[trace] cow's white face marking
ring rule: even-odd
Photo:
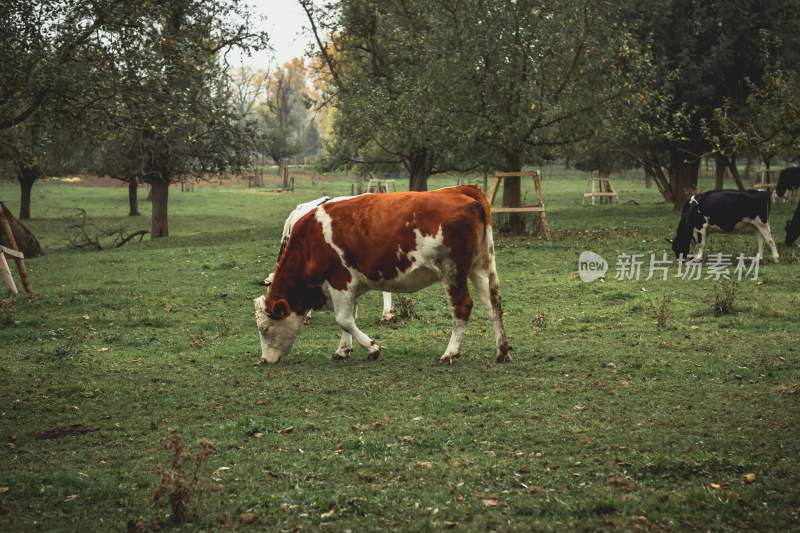
[[[254,300],[255,316],[261,343],[261,360],[270,363],[275,363],[288,354],[303,324],[303,317],[291,311],[284,319],[274,320],[267,315],[266,308],[266,297],[262,295]]]

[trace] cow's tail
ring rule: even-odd
[[[765,214],[765,220],[763,220],[764,223],[768,223],[771,212],[772,204],[772,194],[768,191],[761,191],[761,200],[764,205],[763,206]]]

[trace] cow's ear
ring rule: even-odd
[[[269,303],[268,304],[267,309],[267,313],[270,318],[274,320],[280,320],[286,317],[289,313],[289,307],[288,302],[282,298]]]

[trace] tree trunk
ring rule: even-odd
[[[645,173],[645,187],[648,189],[652,188],[653,184],[653,177],[651,173],[652,172],[649,172],[647,168],[644,169]]]
[[[724,188],[724,180],[725,174],[727,167],[727,163],[723,157],[717,156],[715,159],[715,189],[720,190]]]
[[[743,178],[746,179],[750,180],[753,168],[754,161],[752,155],[747,155],[746,160],[746,164],[745,169],[743,174]]]
[[[670,174],[672,198],[676,210],[681,210],[690,197],[695,192],[697,187],[700,163],[699,157],[692,160],[687,160],[687,155],[684,151],[677,149],[670,150]]]
[[[738,190],[742,191],[746,190],[738,171],[735,157],[731,156],[730,158],[725,158],[730,172],[736,184]]]
[[[763,161],[766,169],[764,181],[766,183],[771,183],[771,170],[770,170],[772,155],[767,155],[763,156]]]
[[[502,207],[521,207],[521,177],[505,177],[503,180],[503,188]],[[524,233],[525,229],[525,221],[522,213],[509,213],[506,230],[513,235],[520,235]],[[514,153],[506,155],[506,172],[520,172],[522,165],[518,154]]]
[[[18,179],[21,189],[20,216],[18,217],[22,220],[30,219],[30,212],[32,189],[35,181],[45,174],[39,166],[27,166],[23,165],[18,167]]]
[[[134,176],[128,178],[128,187],[129,209],[129,216],[140,216],[138,209],[138,183],[137,178]]]
[[[152,204],[151,237],[153,239],[169,236],[168,221],[168,203],[169,181],[159,179],[151,181]]]
[[[418,150],[411,154],[406,165],[409,173],[409,191],[428,191],[428,180],[431,170],[431,158],[427,150]]]
[[[35,180],[29,180],[19,177],[21,193],[19,220],[27,220],[31,218],[30,212],[32,188]]]

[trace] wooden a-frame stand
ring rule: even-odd
[[[619,204],[619,199],[618,195],[613,188],[609,177],[604,177],[597,175],[592,175],[587,181],[586,191],[583,195],[582,205],[585,205],[587,198],[591,198],[591,206],[596,205],[596,198],[600,198],[600,203],[612,203],[616,200]]]
[[[493,184],[490,196],[490,204],[493,204],[501,183],[504,178],[509,177],[532,177],[534,182],[536,197],[536,202],[534,205],[515,207],[502,207],[492,208],[493,213],[538,213],[539,218],[543,235],[546,240],[551,240],[552,236],[547,221],[543,198],[543,195],[540,171],[532,171],[510,172],[495,172],[495,183]]]
[[[0,229],[3,233],[8,247],[0,246],[0,256],[7,254],[13,258],[16,263],[19,274],[24,288],[29,298],[33,298],[33,291],[24,261],[24,257],[22,253],[18,251],[18,246],[10,225],[4,214],[5,206],[0,202]],[[0,262],[0,269],[2,269],[2,276],[5,282],[15,295],[17,292],[10,270],[3,256]]]

